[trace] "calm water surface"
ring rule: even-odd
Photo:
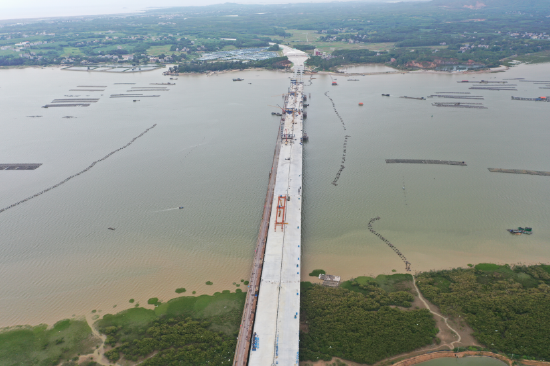
[[[130,146],[75,179],[39,197],[0,214],[0,325],[50,323],[69,316],[89,314],[94,309],[111,312],[127,308],[132,297],[143,306],[151,296],[168,301],[179,287],[202,294],[231,288],[249,275],[278,125],[278,118],[271,116],[287,87],[289,74],[264,71],[251,71],[208,77],[203,75],[179,77],[170,91],[144,94],[161,94],[161,98],[109,99],[111,93],[125,93],[131,87],[171,81],[158,71],[126,75],[64,71],[57,69],[0,70],[0,100],[2,111],[0,142],[1,163],[36,162],[44,164],[35,171],[0,171],[0,207],[5,207],[61,181],[123,145],[155,123],[159,125]],[[331,76],[317,75],[305,92],[311,93],[306,128],[310,138],[304,153],[303,265],[305,274],[317,267],[343,277],[404,271],[404,264],[386,245],[366,229],[369,218],[382,217],[373,227],[401,250],[416,270],[440,269],[481,262],[548,262],[550,255],[549,205],[550,177],[489,173],[487,167],[550,170],[550,129],[548,125],[549,103],[510,101],[510,95],[537,96],[545,91],[530,83],[519,83],[517,92],[471,90],[472,95],[484,95],[488,111],[431,107],[431,102],[397,98],[401,95],[426,96],[439,91],[468,91],[468,85],[455,83],[465,75],[396,74],[359,77],[359,83],[338,79],[339,86],[331,86]],[[549,81],[550,65],[521,66],[504,73],[467,76],[472,80],[522,77]],[[97,96],[101,100],[87,108],[39,108],[64,95]],[[387,158],[465,160],[468,167],[384,163]],[[345,167],[336,188],[331,183],[340,166],[344,135],[349,135]],[[504,229],[525,225],[533,227],[533,236],[510,236]],[[104,92],[69,92],[78,85],[108,85]],[[328,91],[347,127],[345,132],[324,92]],[[244,77],[244,82],[231,82],[233,77]]]

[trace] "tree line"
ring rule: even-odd
[[[550,266],[543,265],[529,266],[505,266],[481,264],[471,268],[421,273],[417,278],[417,284],[426,298],[438,306],[444,314],[463,319],[473,328],[475,339],[489,349],[529,359],[532,358],[550,360],[550,298]]]
[[[416,349],[433,343],[438,332],[431,314],[425,309],[408,311],[390,307],[392,304],[410,306],[412,294],[399,292],[388,293],[375,284],[357,285],[362,287],[363,293],[340,288],[331,288],[305,283],[301,293],[301,317],[302,329],[308,329],[300,332],[300,361],[331,360],[333,356],[356,362],[371,364],[391,356]]]

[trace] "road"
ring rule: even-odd
[[[295,71],[299,69],[304,69],[304,63],[309,57],[309,55],[305,52],[281,44],[280,47],[282,48],[284,56],[287,56],[288,58],[293,64],[292,70]]]

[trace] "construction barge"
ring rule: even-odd
[[[432,160],[410,159],[385,159],[385,160],[387,164],[392,163],[399,163],[420,164],[435,164],[450,165],[463,166],[467,166],[467,164],[463,161],[452,161],[436,160]]]
[[[515,174],[526,174],[531,175],[546,176],[550,176],[550,172],[546,171],[523,170],[516,169],[512,169],[492,168],[488,168],[489,171],[492,172],[508,173]]]

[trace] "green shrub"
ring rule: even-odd
[[[320,274],[326,274],[326,272],[322,269],[317,269],[313,270],[310,274],[309,272],[309,276],[314,277],[319,277]]]

